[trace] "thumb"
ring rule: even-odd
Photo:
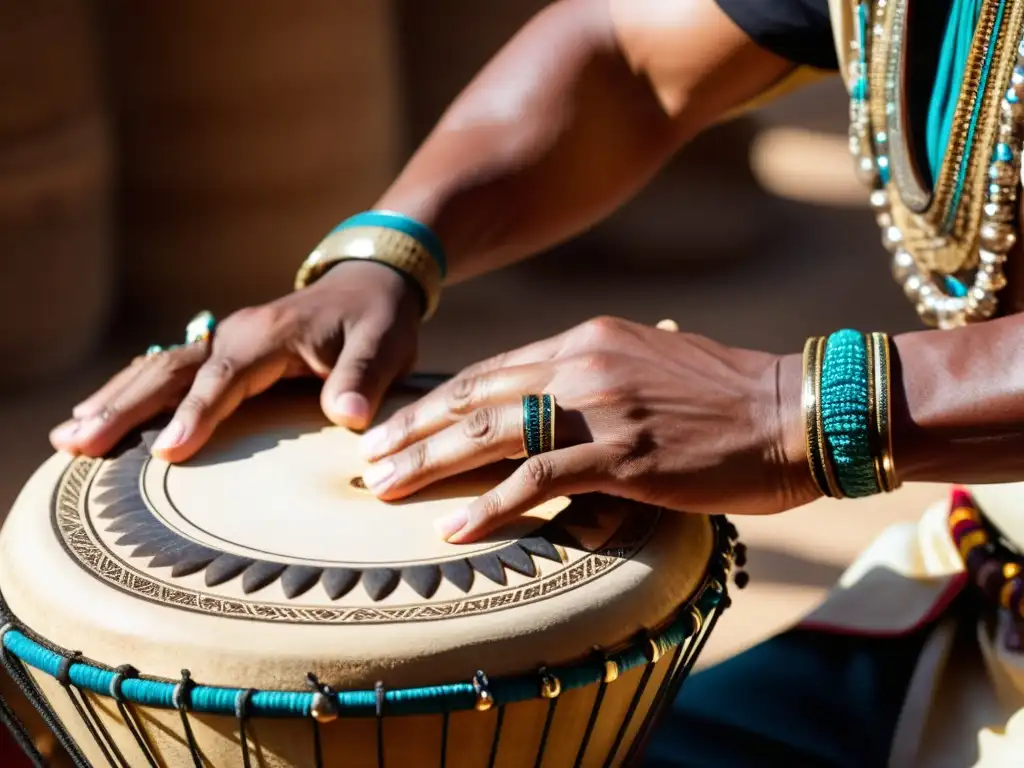
[[[373,332],[354,330],[346,339],[342,351],[321,392],[321,406],[326,416],[334,422],[351,429],[362,430],[370,425],[388,387],[400,373],[405,360],[398,352],[394,343],[388,343],[387,337]]]
[[[537,455],[528,459],[506,480],[462,509],[435,521],[435,529],[448,543],[469,543],[476,541],[554,497],[598,490],[599,480],[603,474],[602,469],[606,464],[605,450],[592,443]]]

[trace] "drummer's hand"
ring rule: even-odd
[[[773,513],[803,504],[814,498],[804,452],[799,402],[800,359],[724,347],[702,337],[652,328],[617,319],[602,318],[582,324],[568,332],[472,366],[445,385],[400,412],[362,437],[363,454],[373,461],[363,480],[380,499],[401,498],[439,479],[523,454],[521,397],[526,394],[552,393],[558,403],[555,450],[526,460],[503,484],[437,524],[441,536],[458,543],[473,541],[546,500],[563,495],[598,491],[681,510],[698,512]]]
[[[334,422],[357,430],[368,426],[389,383],[410,370],[415,358],[420,308],[418,297],[402,277],[388,267],[362,262],[340,263],[312,286],[262,306],[243,309],[219,324],[211,342],[174,349],[136,360],[73,410],[73,418],[51,432],[51,441],[56,448],[91,455],[105,454],[132,428],[165,411],[174,410],[174,416],[153,447],[155,454],[170,461],[181,461],[192,455],[207,441],[217,425],[249,397],[261,393],[281,378],[310,375],[326,379],[320,398],[324,412]]]

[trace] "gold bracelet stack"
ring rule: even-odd
[[[296,274],[294,290],[300,290],[310,285],[339,263],[352,260],[368,260],[388,266],[412,280],[421,289],[424,305],[423,320],[429,319],[438,307],[444,275],[444,258],[436,238],[427,228],[404,216],[387,212],[368,212],[349,219],[328,235],[306,259]]]
[[[893,460],[891,426],[891,374],[889,337],[883,333],[862,334],[844,329],[828,337],[811,337],[805,343],[803,355],[802,409],[805,429],[805,440],[810,473],[821,495],[833,498],[860,497],[895,490],[899,485]]]
[[[806,446],[810,472],[821,495],[836,498],[842,498],[842,494],[835,479],[833,469],[828,457],[828,451],[823,431],[821,410],[819,406],[821,389],[822,360],[824,351],[825,337],[812,337],[806,340],[803,355],[803,374],[802,407],[804,417]]]
[[[886,333],[873,332],[866,337],[868,361],[871,367],[869,375],[872,451],[878,484],[883,492],[895,491],[900,485],[896,475],[892,447],[891,414],[891,386],[890,339]]]

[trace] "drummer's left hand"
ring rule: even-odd
[[[800,359],[725,347],[707,339],[612,318],[598,318],[562,334],[471,366],[441,387],[399,412],[361,438],[364,455],[373,462],[363,480],[380,499],[396,500],[440,479],[523,454],[521,397],[527,394],[551,393],[557,401],[555,450],[527,459],[506,481],[449,517],[436,522],[439,533],[454,544],[474,541],[548,499],[567,494],[601,492],[689,512],[774,513],[804,504],[816,496],[807,467],[799,405]]]

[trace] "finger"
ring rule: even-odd
[[[87,416],[66,422],[51,433],[51,441],[57,449],[99,457],[108,452],[133,428],[172,407],[186,390],[195,372],[207,353],[205,345],[191,345],[156,355],[134,365],[132,377],[121,380],[127,382],[118,388],[108,385],[106,397],[96,399]]]
[[[375,460],[403,449],[444,429],[482,408],[490,408],[520,402],[523,395],[543,391],[550,382],[552,375],[550,365],[536,364],[502,369],[470,375],[460,375],[411,404],[397,411],[384,423],[367,432],[360,440],[360,448],[367,460]]]
[[[143,358],[134,361],[116,374],[99,389],[73,408],[72,415],[74,420],[79,420],[100,414],[105,406],[133,380],[139,375],[141,368],[147,359]]]
[[[171,420],[153,443],[152,454],[170,462],[180,462],[195,454],[208,440],[218,425],[239,407],[244,400],[264,391],[285,375],[289,362],[284,354],[263,358],[263,350],[253,350],[246,354],[235,353],[215,347],[209,359],[198,369],[187,393],[178,406]]]
[[[435,528],[444,539],[451,543],[472,543],[550,499],[560,496],[601,490],[606,476],[607,459],[605,451],[597,444],[586,444],[534,456],[523,463],[517,471],[491,491],[481,496],[464,508],[435,522]]]
[[[466,367],[457,376],[474,376],[500,369],[533,364],[548,361],[554,357],[563,346],[568,332],[563,333],[496,355]]]
[[[434,482],[514,456],[522,451],[522,420],[521,409],[518,405],[478,409],[463,420],[371,466],[363,475],[364,484],[381,499],[390,500],[404,497]]]
[[[396,350],[402,349],[401,343],[371,331],[361,331],[357,326],[346,340],[337,362],[328,377],[321,394],[321,405],[325,414],[334,422],[355,430],[365,429],[369,425],[381,402],[387,388],[399,373],[405,361]]]

